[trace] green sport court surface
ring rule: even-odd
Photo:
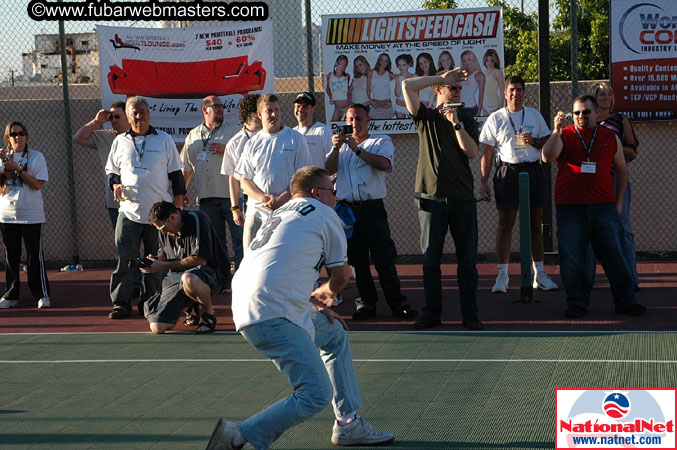
[[[238,422],[291,392],[285,377],[236,333],[220,333],[206,336],[178,334],[157,336],[146,333],[87,333],[79,334],[0,334],[0,371],[3,383],[0,407],[0,449],[203,449],[219,415]],[[677,375],[677,336],[673,333],[376,333],[351,333],[353,356],[365,407],[359,412],[375,426],[395,432],[396,442],[388,448],[427,449],[529,449],[554,448],[555,388],[675,388]],[[330,439],[333,414],[330,408],[284,434],[274,445],[275,449],[331,449]]]

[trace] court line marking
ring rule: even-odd
[[[605,363],[628,364],[643,364],[647,363],[656,364],[677,364],[677,360],[625,360],[603,359],[598,360],[588,359],[354,359],[353,362],[362,362],[367,363],[371,362],[384,363],[418,363],[422,362],[429,363],[503,363]],[[272,362],[268,359],[85,359],[81,360],[0,360],[0,364],[79,364],[102,363],[165,363],[169,362],[174,363],[218,363],[229,362],[234,363],[249,362]]]
[[[677,331],[665,330],[553,330],[494,330],[476,331],[464,330],[391,330],[376,330],[372,331],[366,330],[349,330],[348,334],[415,334],[438,335],[468,335],[489,336],[519,334],[567,334],[574,335],[583,334],[587,335],[592,334],[677,334]],[[30,336],[53,335],[121,335],[129,334],[138,335],[153,335],[148,331],[95,332],[89,331],[87,332],[0,332],[0,336]],[[165,334],[169,336],[174,335],[195,335],[196,333],[192,331],[173,331]],[[236,331],[216,331],[210,335],[241,335]]]

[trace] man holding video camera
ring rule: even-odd
[[[207,214],[202,211],[181,211],[170,202],[161,201],[154,204],[150,211],[149,220],[159,232],[160,247],[156,258],[150,255],[141,260],[141,271],[145,274],[153,274],[164,270],[168,271],[162,282],[162,289],[150,298],[144,305],[144,314],[149,322],[151,331],[157,334],[163,333],[173,328],[184,309],[192,309],[195,301],[204,309],[196,333],[212,333],[217,325],[212,302],[212,296],[218,294],[230,281],[230,267],[227,256],[214,227]],[[197,325],[198,318],[188,317],[186,324]]]
[[[185,184],[181,170],[183,166],[173,140],[167,133],[156,129],[150,125],[150,115],[148,103],[144,98],[136,96],[126,99],[126,114],[131,127],[128,131],[117,136],[113,142],[106,167],[110,187],[120,204],[119,213],[115,230],[115,238],[117,266],[111,276],[110,291],[114,309],[109,315],[109,319],[123,319],[131,315],[132,283],[132,271],[129,266],[129,261],[139,256],[139,244],[143,241],[145,253],[155,254],[158,248],[158,232],[148,219],[151,206],[159,200],[174,201],[175,205],[181,207],[187,202]],[[160,274],[143,274],[142,281],[140,303],[144,302],[160,288]]]
[[[478,155],[478,125],[473,117],[460,112],[461,81],[465,80],[467,73],[458,69],[439,72],[436,76],[413,77],[403,81],[404,99],[419,136],[419,154],[415,185],[421,234],[421,247],[423,254],[423,267],[425,306],[422,317],[414,324],[416,329],[427,329],[441,324],[442,300],[441,275],[441,259],[447,230],[451,231],[455,246],[458,265],[457,272],[463,325],[472,330],[481,330],[483,326],[479,318],[476,300],[478,279],[476,256],[478,243],[476,206],[473,185],[473,176],[468,162]],[[438,108],[432,109],[421,103],[419,92],[428,87],[433,88]]]
[[[337,197],[340,202],[352,208],[356,219],[353,229],[352,237],[348,240],[348,263],[354,267],[356,284],[360,297],[356,302],[357,309],[353,316],[353,320],[366,320],[376,317],[377,291],[371,274],[369,258],[373,260],[387,302],[394,316],[403,319],[413,319],[418,312],[410,306],[400,290],[400,282],[395,265],[396,251],[395,245],[390,236],[390,231],[383,199],[386,195],[385,175],[393,170],[394,146],[389,136],[369,136],[368,129],[370,120],[368,107],[361,104],[351,104],[346,113],[346,126],[342,127],[332,138],[333,148],[327,156],[325,167],[331,174],[337,173],[336,183]]]

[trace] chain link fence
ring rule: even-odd
[[[158,22],[154,21],[96,22],[65,21],[62,40],[57,22],[37,22],[29,19],[26,10],[29,0],[4,0],[0,15],[1,22],[12,25],[0,28],[0,122],[3,126],[13,120],[25,122],[29,131],[29,147],[44,152],[49,168],[50,180],[43,190],[47,220],[44,230],[44,251],[46,260],[54,266],[79,260],[90,266],[111,264],[115,254],[113,232],[105,206],[105,185],[103,168],[97,152],[72,143],[70,137],[80,126],[93,119],[102,106],[99,79],[98,45],[96,37],[96,25],[135,27],[181,26],[209,26],[215,22]],[[268,4],[274,32],[275,88],[281,99],[285,124],[294,126],[293,100],[296,93],[308,89],[323,94],[325,77],[321,70],[321,15],[326,14],[354,14],[421,10],[423,0],[375,0],[371,2],[315,0],[307,4],[302,0],[270,0]],[[675,159],[670,157],[671,143],[677,140],[677,129],[674,122],[633,124],[640,143],[638,159],[630,165],[630,178],[633,184],[632,214],[637,250],[646,257],[673,255],[677,250],[674,211],[677,201],[671,189],[662,188],[667,181],[674,179]],[[418,218],[412,200],[418,148],[417,135],[392,135],[396,150],[394,172],[388,176],[388,194],[386,202],[392,234],[400,256],[420,257]],[[495,261],[495,240],[497,215],[494,204],[480,202],[478,206],[480,260]],[[570,111],[573,87],[567,82],[552,82],[551,87],[551,111],[546,121],[550,124],[556,110]],[[538,84],[527,86],[527,105],[539,108]],[[514,7],[521,7],[528,13],[537,11],[537,0],[507,2]],[[460,8],[486,7],[485,1],[470,0],[457,2]],[[318,95],[317,120],[325,122],[324,95]],[[471,162],[477,194],[479,190],[479,157]],[[68,76],[68,101],[64,102],[63,73]],[[556,229],[545,230],[556,251]],[[579,92],[588,92],[590,82],[580,81]],[[513,253],[519,249],[517,228],[514,233]],[[446,253],[453,254],[453,241],[447,238]],[[193,200],[196,193],[192,185],[189,192]],[[553,164],[553,182],[557,170]]]

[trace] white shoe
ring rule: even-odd
[[[233,438],[236,436],[238,428],[236,424],[220,417],[212,434],[206,450],[233,450],[232,443]]]
[[[343,303],[342,295],[339,292],[334,299],[332,305],[332,307],[334,307],[338,306]]]
[[[350,424],[343,426],[339,425],[337,421],[334,422],[333,430],[331,440],[332,445],[350,446],[355,445],[382,445],[390,443],[395,440],[393,433],[384,431],[380,431],[365,421],[361,416],[357,415],[355,419]]]
[[[494,293],[500,292],[501,293],[506,293],[508,290],[509,276],[506,274],[499,274],[496,279],[496,281],[493,287],[491,292]]]
[[[554,282],[552,280],[545,272],[541,272],[534,277],[533,286],[534,289],[540,289],[544,291],[557,290],[559,286]]]
[[[39,300],[37,306],[39,308],[51,308],[51,305],[49,297],[44,297]]]
[[[11,300],[4,298],[0,301],[0,308],[3,309],[13,308],[18,306],[20,301],[16,300]]]

